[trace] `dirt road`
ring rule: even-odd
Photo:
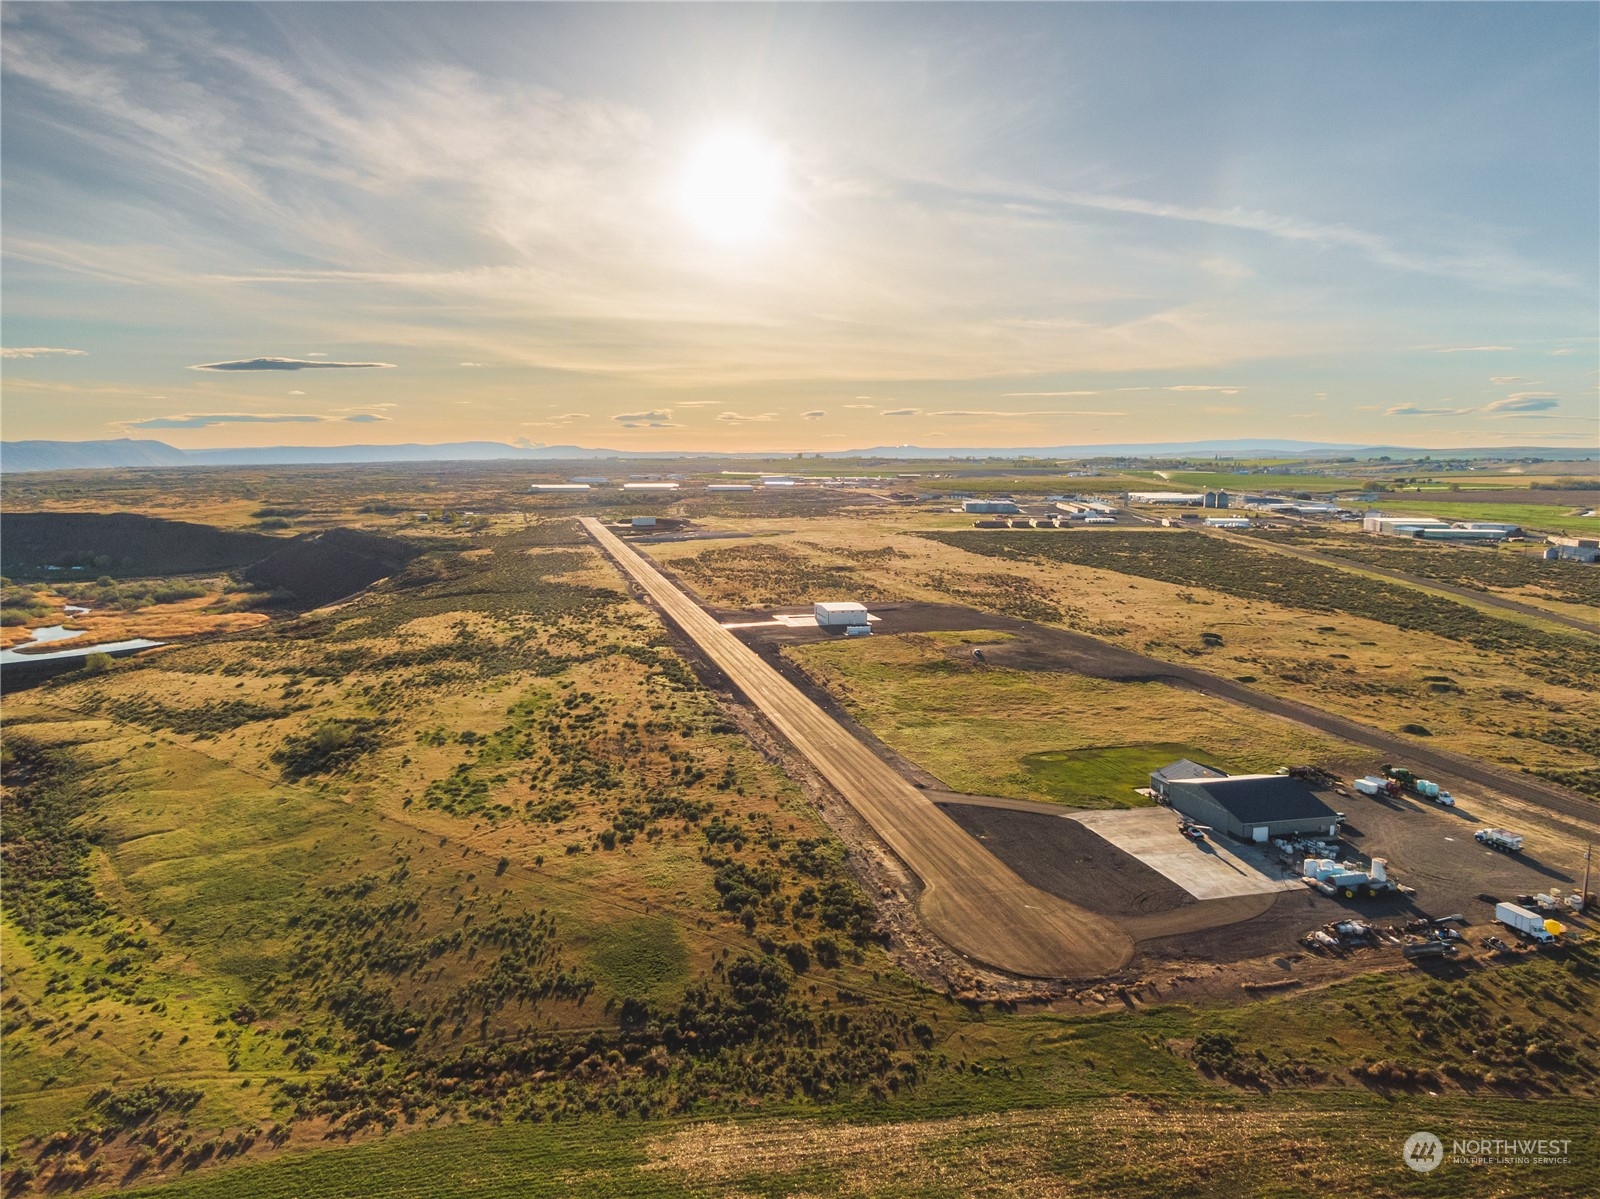
[[[1021,670],[1068,671],[1107,680],[1165,682],[1283,717],[1403,763],[1459,792],[1471,783],[1591,826],[1600,816],[1600,804],[1547,780],[1426,744],[1421,739],[1394,733],[1189,666],[1158,659],[1079,633],[953,604],[898,602],[873,604],[877,633],[991,630],[1013,634],[1015,640],[983,647],[989,664]],[[800,644],[827,636],[818,630],[763,626],[741,630],[742,639],[758,645]],[[723,619],[757,619],[759,614],[725,613]]]
[[[925,888],[917,906],[928,928],[957,951],[979,963],[1022,976],[1046,978],[1099,977],[1123,967],[1133,955],[1132,939],[1113,922],[1028,884],[984,848],[915,788],[594,518],[583,518],[580,523],[619,566],[813,765],[918,877]]]

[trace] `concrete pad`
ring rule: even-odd
[[[1107,841],[1152,868],[1201,901],[1300,889],[1304,885],[1293,879],[1276,879],[1262,872],[1253,862],[1209,837],[1203,842],[1192,842],[1178,833],[1176,815],[1168,808],[1143,808],[1139,809],[1080,812],[1071,816]]]

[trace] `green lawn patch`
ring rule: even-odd
[[[1183,758],[1207,764],[1210,755],[1203,749],[1180,743],[1148,743],[1069,750],[1052,750],[1023,756],[1020,760],[1035,787],[1054,800],[1073,807],[1095,808],[1148,806],[1151,801],[1135,793],[1134,788],[1147,785],[1150,773]]]

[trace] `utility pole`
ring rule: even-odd
[[[1583,903],[1586,907],[1589,900],[1590,868],[1593,846],[1592,842],[1586,845],[1585,870],[1582,898]]]

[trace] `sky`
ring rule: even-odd
[[[877,446],[1044,446],[1258,437],[1381,445],[1600,447],[1600,6],[1589,4],[589,4],[22,4],[3,5],[0,177],[3,188],[3,428],[6,439],[144,437],[183,447],[478,441],[631,449],[798,451]]]

